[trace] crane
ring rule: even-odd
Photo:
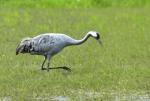
[[[89,31],[82,39],[78,40],[71,38],[71,37],[64,34],[58,33],[49,33],[41,34],[32,38],[28,37],[21,40],[20,44],[17,46],[16,51],[16,55],[18,55],[20,53],[30,53],[32,55],[41,55],[45,57],[45,58],[42,64],[41,69],[41,70],[45,70],[49,71],[49,69],[64,69],[70,71],[71,71],[71,69],[65,66],[59,67],[57,67],[49,68],[51,58],[58,53],[63,49],[68,46],[77,45],[79,45],[85,42],[89,37],[93,37],[94,38],[102,45],[102,43],[100,39],[100,34],[98,32],[94,31]],[[44,68],[44,65],[46,61],[47,59],[47,68]]]

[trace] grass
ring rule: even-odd
[[[1,48],[0,53],[0,99],[7,97],[11,99],[20,101],[44,99],[46,100],[56,96],[63,96],[67,97],[71,100],[89,101],[94,100],[98,101],[101,100],[112,100],[115,96],[112,92],[119,94],[132,93],[130,92],[137,93],[143,92],[149,95],[150,91],[150,61],[150,47],[149,49],[150,37],[150,19],[149,8],[120,8],[116,7],[100,8],[85,8],[83,9],[79,8],[75,9],[61,8],[50,8],[46,9],[42,8],[4,8],[6,7],[0,9],[0,36],[0,44]],[[89,30],[95,30],[101,33],[102,39],[104,45],[103,49],[94,39],[90,38],[85,44],[79,46],[69,47],[65,49],[59,54],[52,59],[51,66],[71,66],[72,72],[68,74],[64,71],[58,70],[53,70],[48,72],[39,70],[44,57],[39,56],[23,55],[15,56],[15,50],[21,39],[28,36],[32,37],[42,33],[51,32],[57,32],[64,33],[77,39],[82,38]]]
[[[0,7],[6,7],[21,8],[19,7],[24,8],[63,8],[61,7],[70,8],[90,8],[97,7],[95,8],[111,7],[132,7],[130,8],[135,7],[149,7],[150,5],[150,1],[148,0],[12,0],[14,1],[10,0],[1,0],[0,3]]]

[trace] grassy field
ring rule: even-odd
[[[149,7],[150,5],[150,1],[148,0],[0,0],[0,7],[6,7],[21,8],[19,7],[23,8],[27,8],[25,7],[30,8],[63,8],[61,7],[66,8],[90,8],[97,7],[95,8],[103,7],[101,8],[106,7],[132,7],[130,8],[137,7]]]
[[[51,99],[59,101],[65,100],[74,101],[136,101],[142,97],[149,101],[150,91],[150,27],[150,7],[141,7],[127,8],[123,7],[119,8],[118,7],[96,8],[78,8],[74,9],[70,8],[22,8],[4,7],[0,9],[0,84],[0,101],[5,99],[15,101],[48,101]],[[40,56],[32,56],[27,54],[16,56],[15,51],[16,48],[21,39],[28,36],[32,37],[42,33],[51,32],[64,33],[77,39],[82,38],[89,30],[94,30],[100,32],[101,34],[104,47],[100,47],[98,43],[94,39],[90,38],[87,42],[79,46],[74,46],[66,48],[59,54],[52,59],[51,66],[63,66],[65,65],[71,67],[72,71],[71,74],[61,70],[53,70],[48,72],[39,70],[44,57]]]

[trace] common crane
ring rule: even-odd
[[[32,38],[26,38],[22,39],[22,40],[16,49],[16,55],[18,55],[20,53],[30,53],[32,55],[43,55],[45,58],[42,64],[41,69],[41,70],[58,69],[63,69],[71,71],[71,69],[65,66],[63,67],[57,67],[49,68],[51,58],[58,53],[65,47],[73,45],[79,45],[85,42],[89,37],[93,37],[94,38],[102,45],[102,43],[100,39],[100,34],[97,32],[93,31],[89,31],[83,38],[84,39],[78,40],[74,39],[64,34],[56,33],[51,33],[41,34]],[[47,68],[44,68],[44,63],[45,65],[46,59],[48,63]]]

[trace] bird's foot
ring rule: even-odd
[[[41,68],[41,70],[47,70],[49,73],[49,68]]]
[[[63,66],[62,69],[66,70],[70,72],[71,72],[71,69],[65,66]]]

